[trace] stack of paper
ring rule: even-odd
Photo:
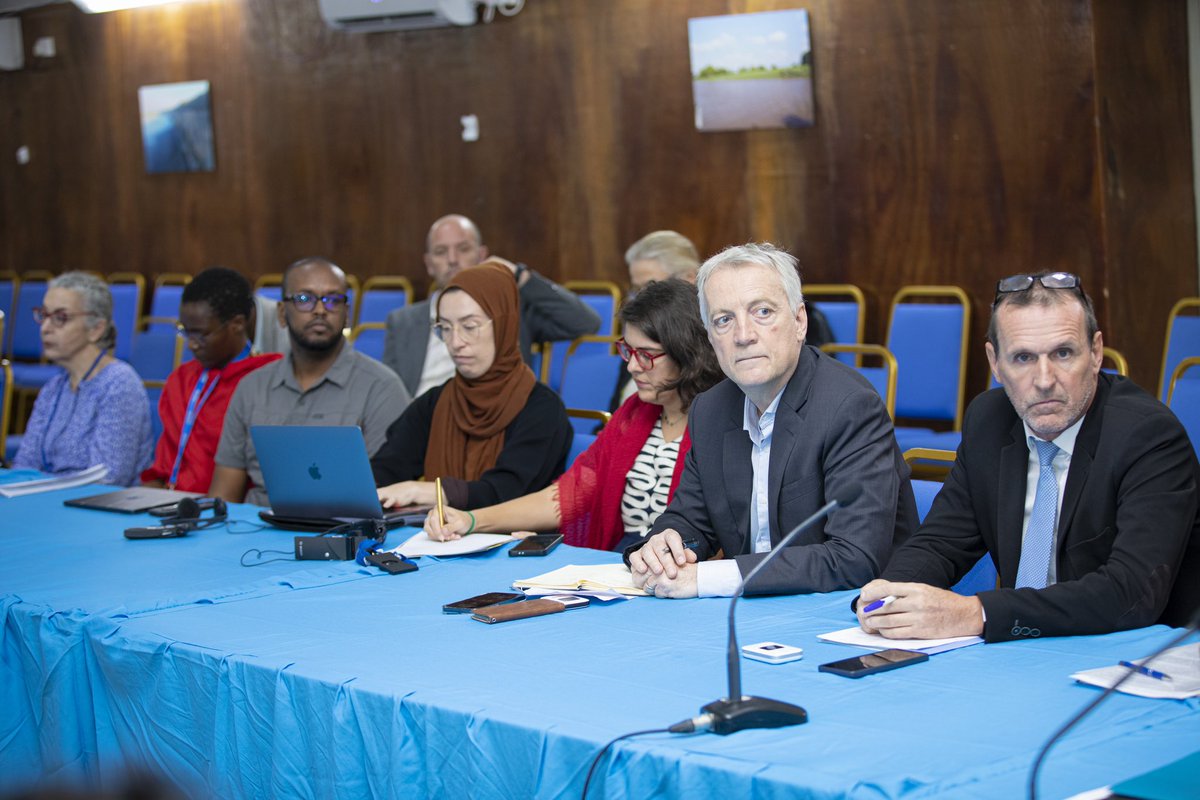
[[[633,584],[631,572],[624,564],[602,564],[600,565],[569,565],[531,578],[515,581],[512,586],[517,589],[528,590],[530,594],[540,593],[544,589],[560,593],[603,593],[614,592],[626,596],[647,596],[647,593]]]
[[[1183,699],[1200,695],[1200,644],[1190,644],[1169,649],[1149,663],[1148,668],[1163,677],[1159,678],[1135,673],[1119,687],[1118,692],[1149,698],[1170,699]],[[1130,671],[1125,666],[1110,666],[1074,673],[1070,677],[1079,682],[1104,688],[1112,686]]]
[[[889,639],[877,634],[869,634],[857,626],[842,630],[818,635],[818,639],[828,642],[868,648],[875,650],[897,649],[920,652],[930,655],[980,643],[984,640],[978,636],[966,636],[936,639]]]
[[[107,466],[100,464],[76,473],[57,475],[44,475],[36,473],[41,476],[29,479],[5,482],[0,488],[0,496],[9,497],[15,497],[90,484],[101,480],[107,475]],[[24,478],[25,474],[18,477]]]

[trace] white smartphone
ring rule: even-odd
[[[761,642],[756,644],[746,645],[741,648],[744,657],[770,664],[780,664],[800,660],[803,656],[803,649],[774,642]]]

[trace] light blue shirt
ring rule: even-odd
[[[751,441],[752,492],[750,505],[749,532],[753,554],[771,551],[769,475],[771,444],[776,413],[783,394],[782,389],[761,415],[749,398],[745,398],[743,426]],[[725,560],[704,562],[697,565],[697,593],[699,597],[733,596],[741,581],[741,573],[730,553]]]

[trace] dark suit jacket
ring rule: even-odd
[[[531,342],[570,340],[596,332],[602,322],[593,309],[572,292],[530,270],[528,279],[520,289],[521,314],[520,345],[524,361],[531,363]],[[392,311],[387,316],[383,362],[397,373],[411,394],[415,396],[420,383],[431,331],[430,300],[424,300]]]
[[[858,587],[879,575],[894,546],[916,529],[917,516],[907,468],[896,445],[891,422],[879,394],[856,371],[808,345],[802,349],[799,365],[784,391],[776,414],[769,465],[769,524],[773,547],[797,525],[852,483],[862,484],[862,496],[804,534],[746,587],[746,594],[823,592]],[[672,527],[686,539],[699,539],[698,557],[703,561],[722,549],[726,557],[735,557],[744,577],[766,554],[751,554],[750,503],[752,489],[751,442],[743,427],[745,394],[728,379],[696,398],[688,413],[692,443],[675,497],[650,530],[652,534]]]
[[[886,580],[919,582],[941,587],[951,587],[985,552],[990,553],[1000,576],[1001,589],[978,594],[986,613],[985,639],[995,641],[1038,636],[1105,633],[1163,622],[1180,626],[1200,602],[1200,523],[1196,497],[1200,468],[1184,428],[1167,408],[1130,381],[1101,373],[1096,394],[1079,432],[1068,473],[1059,522],[1056,551],[1057,583],[1043,589],[1013,589],[1019,565],[1029,452],[1022,424],[1002,388],[977,396],[968,409],[956,462],[918,533],[898,550],[882,575]]]

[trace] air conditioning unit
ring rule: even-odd
[[[319,0],[320,11],[327,24],[336,29],[352,32],[368,32],[425,29],[454,25],[465,26],[474,25],[478,19],[474,0]]]

